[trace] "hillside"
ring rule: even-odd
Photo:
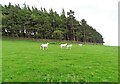
[[[29,41],[27,40],[12,40],[8,39],[10,40],[3,40],[2,43],[2,81],[5,82],[85,82],[117,82],[118,80],[118,47],[107,46],[99,45],[88,45],[78,46],[78,44],[74,43],[72,48],[70,49],[63,48],[63,49],[60,48],[59,43],[51,44],[50,42],[48,50],[40,50],[39,46],[44,42]]]

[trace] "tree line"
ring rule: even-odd
[[[63,9],[62,8],[61,14],[59,14],[51,8],[48,13],[45,8],[40,8],[40,10],[39,10],[35,7],[30,8],[28,5],[24,4],[24,7],[20,7],[20,5],[12,5],[10,2],[8,5],[4,5],[4,6],[0,4],[0,8],[2,9],[2,34],[3,36],[18,37],[30,38],[43,39],[51,39],[60,40],[77,41],[83,42],[100,43],[104,43],[102,35],[98,32],[91,26],[88,25],[86,20],[84,19],[83,19],[80,21],[76,20],[76,19],[74,16],[74,11],[72,10],[68,11],[66,16],[65,14],[65,10]]]

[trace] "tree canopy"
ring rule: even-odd
[[[88,25],[86,20],[84,19],[83,19],[80,21],[76,20],[74,16],[75,11],[71,10],[67,12],[67,16],[65,15],[65,11],[63,8],[61,14],[59,14],[51,8],[48,13],[45,8],[41,8],[40,10],[35,7],[30,8],[28,5],[24,4],[24,7],[20,7],[20,5],[13,5],[10,3],[7,5],[3,5],[5,6],[0,5],[0,7],[2,10],[2,34],[3,36],[18,37],[30,38],[43,39],[50,39],[74,41],[86,42],[99,43],[103,43],[103,39],[102,35],[98,32],[91,26]]]

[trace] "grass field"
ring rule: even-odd
[[[2,81],[5,82],[79,82],[77,81],[82,82],[84,81],[89,82],[114,82],[118,81],[118,47],[109,46],[97,45],[85,45],[81,46],[81,47],[74,43],[72,49],[60,49],[59,44],[60,43],[53,44],[49,44],[49,46],[48,50],[40,50],[39,47],[42,42],[19,40],[3,40],[2,43]]]
[[[0,36],[0,84],[2,81],[2,41]]]

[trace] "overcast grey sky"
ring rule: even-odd
[[[14,5],[15,4],[20,4],[20,6],[23,6],[24,2],[25,3],[31,7],[32,6],[34,6],[38,8],[39,10],[42,6],[42,8],[46,8],[46,9],[48,12],[51,7],[54,11],[56,11],[60,14],[63,8],[64,8],[66,12],[70,10],[71,8],[75,13],[75,15],[76,19],[80,21],[81,19],[85,19],[89,25],[96,29],[100,34],[102,34],[103,37],[105,42],[105,45],[118,45],[118,1],[120,0],[1,0],[0,2],[2,5],[7,4],[10,2]]]

